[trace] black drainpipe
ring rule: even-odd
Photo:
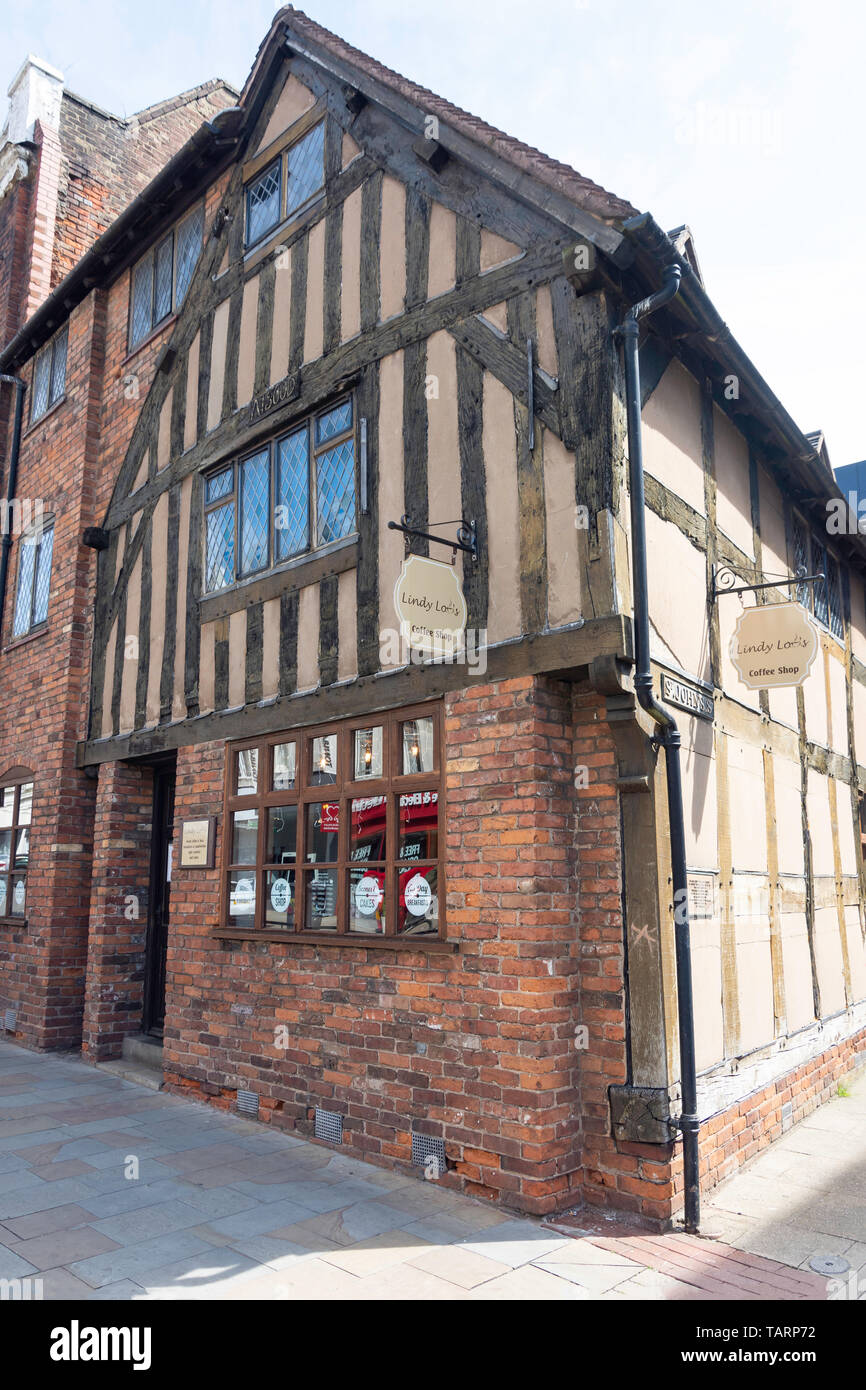
[[[693,995],[680,751],[681,737],[673,715],[654,698],[650,659],[650,636],[648,602],[644,481],[639,358],[639,321],[675,297],[680,289],[681,267],[675,263],[664,268],[664,288],[632,306],[615,332],[623,340],[626,381],[629,458],[635,658],[634,684],[638,702],[659,727],[658,743],[665,749],[673,889],[681,1083],[682,1100],[679,1124],[683,1137],[685,1204],[685,1230],[692,1233],[698,1232],[700,1216],[699,1159]]]
[[[15,496],[16,489],[22,427],[25,384],[22,379],[11,375],[0,375],[0,383],[13,384],[16,390],[12,443],[11,447],[4,514],[0,522],[2,537],[0,544],[0,637],[2,637],[2,624],[5,602],[9,562],[9,555],[12,543],[11,527],[12,521],[12,502]]]

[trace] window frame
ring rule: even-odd
[[[253,251],[260,247],[277,229],[303,215],[314,202],[324,194],[326,183],[327,134],[326,123],[328,119],[327,111],[317,105],[305,119],[304,128],[289,138],[280,149],[269,147],[251,162],[258,166],[245,178],[243,186],[243,208],[244,214],[243,249],[245,254]],[[289,183],[287,171],[289,153],[301,143],[312,136],[319,127],[323,127],[322,142],[322,183],[296,207],[288,211]],[[278,211],[276,220],[254,239],[249,237],[249,193],[253,185],[272,169],[279,161],[279,188]]]
[[[11,637],[12,642],[22,641],[33,634],[47,628],[48,624],[48,612],[51,596],[51,582],[54,564],[55,517],[51,515],[30,527],[19,539],[17,568],[15,588],[12,606]],[[27,627],[20,631],[16,630],[16,618],[18,610],[19,595],[23,572],[22,568],[23,550],[24,546],[33,546],[35,553],[30,579],[29,618]],[[43,545],[50,534],[51,540],[51,558],[48,576],[48,587],[45,617],[34,623],[34,607],[36,596],[36,579]]]
[[[829,548],[826,543],[813,529],[806,519],[793,511],[790,541],[791,569],[795,575],[798,564],[805,563],[807,573],[824,572],[824,581],[794,585],[796,599],[807,611],[822,631],[844,646],[845,640],[846,618],[843,585],[843,563]],[[823,592],[826,620],[818,611],[817,600]],[[798,557],[798,549],[802,549],[804,553]]]
[[[421,949],[447,942],[445,843],[445,772],[442,745],[444,725],[442,700],[411,706],[226,742],[223,797],[223,831],[220,857],[219,922],[213,933],[216,937],[357,946],[384,945],[394,949]],[[305,929],[307,897],[317,863],[306,860],[307,806],[329,801],[328,790],[333,789],[330,799],[340,804],[337,858],[318,865],[337,872],[336,929]],[[398,934],[400,872],[416,865],[422,869],[436,868],[437,930],[423,935]],[[412,859],[399,859],[399,800],[402,795],[428,791],[437,793],[436,854]],[[383,932],[350,931],[349,874],[363,863],[382,873],[384,884],[385,928]],[[386,854],[380,859],[360,860],[349,857],[352,800],[382,795],[386,802]],[[433,770],[402,774],[400,732],[402,724],[424,718],[433,719]],[[294,923],[283,927],[264,923],[267,874],[282,867],[295,871]],[[268,810],[288,806],[298,808],[294,861],[281,865],[267,858]],[[356,730],[377,727],[383,730],[383,776],[357,779],[353,763],[353,737]],[[246,870],[255,882],[254,925],[246,927],[233,926],[229,908],[231,874]],[[255,864],[237,864],[232,858],[234,812],[254,809],[258,817]],[[328,735],[337,735],[337,782],[314,785],[310,775],[313,740]],[[272,791],[273,749],[284,743],[296,744],[295,788],[289,790]],[[243,796],[235,791],[234,774],[237,753],[251,749],[258,751],[257,792]]]
[[[45,417],[51,410],[66,397],[66,379],[68,360],[68,344],[69,326],[68,321],[56,332],[50,340],[35,356],[31,383],[30,424],[34,424]],[[45,406],[37,412],[36,405],[36,380],[39,364],[48,357],[48,387]],[[58,346],[62,341],[63,347],[63,383],[55,394],[54,387]]]
[[[354,392],[344,393],[287,425],[284,429],[235,456],[210,467],[201,474],[203,492],[202,511],[202,598],[228,592],[233,587],[296,561],[303,556],[311,556],[358,534],[359,494],[357,407]],[[279,445],[302,430],[307,431],[307,544],[278,558],[276,517],[278,490]],[[318,465],[320,458],[350,440],[353,446],[354,523],[347,535],[318,543],[319,509]],[[242,519],[241,470],[244,464],[266,451],[268,458],[268,552],[266,565],[243,573],[240,567],[240,543]],[[207,555],[208,515],[230,504],[234,506],[233,545],[233,579],[217,588],[208,588]],[[351,406],[351,421],[348,427],[330,437],[322,444],[316,444],[316,426],[320,418],[347,403]],[[229,491],[211,502],[206,501],[208,480],[232,469],[232,485]]]
[[[0,782],[0,798],[6,791],[13,790],[12,818],[8,831],[10,836],[9,865],[7,869],[0,869],[0,879],[6,879],[6,904],[7,911],[0,913],[0,924],[22,927],[27,925],[27,879],[29,874],[32,845],[33,806],[35,801],[35,776],[28,768],[13,769]],[[23,879],[25,886],[24,910],[19,914],[8,911],[12,901],[12,881],[15,877]],[[28,830],[28,860],[24,869],[14,867],[17,836],[22,829]],[[20,823],[20,811],[21,791],[27,784],[31,787],[30,810],[30,822]],[[6,833],[6,829],[0,829],[0,834]]]
[[[200,257],[205,237],[205,214],[204,201],[200,198],[171,228],[164,236],[159,237],[131,267],[129,281],[127,348],[128,353],[135,352],[162,326],[178,313],[189,291],[189,285],[179,299],[177,279],[178,273],[177,239],[180,229],[195,216],[201,216],[201,241],[195,265]],[[150,325],[141,337],[133,341],[133,331],[136,276],[140,268],[149,260],[151,267],[150,304]],[[169,310],[159,318],[155,320],[156,308],[157,282],[156,270],[159,253],[167,242],[171,242],[171,300]]]

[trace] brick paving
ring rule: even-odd
[[[809,1254],[793,1263],[742,1247],[742,1241],[649,1233],[622,1219],[579,1213],[547,1223],[514,1215],[430,1182],[365,1163],[332,1149],[172,1095],[156,1093],[70,1056],[32,1054],[0,1041],[0,1278],[40,1280],[44,1299],[196,1299],[548,1300],[805,1300],[826,1298],[827,1280],[807,1269]],[[839,1226],[846,1205],[827,1216],[822,1201],[838,1179],[839,1135],[846,1160],[855,1145],[866,1150],[866,1086],[861,1082],[850,1096],[834,1101],[759,1159],[705,1204],[709,1224],[747,1222],[746,1236],[758,1241],[757,1217],[739,1212],[762,1177],[762,1162],[778,1169],[780,1151],[786,1160],[786,1189],[803,1196],[795,1181],[800,1157],[817,1185],[817,1230],[802,1224],[802,1210],[780,1212],[780,1249],[794,1231],[814,1254],[829,1254],[843,1243],[854,1262],[866,1246],[820,1229]],[[824,1185],[815,1148],[833,1149]],[[846,1188],[855,1235],[863,1204]]]

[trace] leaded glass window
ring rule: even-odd
[[[253,246],[282,221],[293,216],[324,188],[325,121],[323,120],[285,149],[264,169],[259,172],[246,186],[246,214],[245,245]]]
[[[281,181],[281,161],[277,160],[253,180],[246,190],[246,222],[247,244],[253,244],[280,221]]]
[[[204,207],[199,203],[171,232],[139,261],[132,273],[129,327],[129,348],[134,348],[173,313],[178,311],[188,290],[201,250],[204,227]]]
[[[351,536],[356,530],[354,414],[352,398],[346,398],[250,454],[209,474],[204,480],[204,591],[212,592],[299,555],[312,548],[323,547]]]
[[[23,636],[47,621],[48,604],[49,600],[54,527],[53,522],[35,529],[29,534],[22,537],[19,548],[18,576],[13,621],[13,637]]]
[[[63,397],[65,390],[68,332],[66,325],[37,356],[34,364],[31,405],[31,422],[35,422]]]

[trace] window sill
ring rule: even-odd
[[[325,198],[324,186],[296,210],[262,235],[258,241],[245,248],[243,256],[243,266],[245,271],[251,270],[270,255],[278,254],[282,248],[279,243],[288,235],[300,230],[308,224],[318,212]]]
[[[27,928],[27,917],[4,916],[0,916],[0,927],[7,926],[11,926]]]
[[[436,937],[394,937],[373,935],[300,932],[277,930],[267,930],[253,931],[233,928],[213,929],[211,934],[214,939],[237,941],[264,941],[295,945],[309,945],[356,949],[390,949],[400,951],[455,953],[459,951],[460,942]]]
[[[28,438],[33,432],[37,430],[69,400],[67,393],[65,392],[44,412],[37,419],[30,422],[22,434],[22,441]]]
[[[265,573],[240,582],[231,588],[199,598],[199,615],[202,623],[222,618],[293,589],[304,587],[357,567],[359,546],[357,533],[325,547],[300,555]]]
[[[174,312],[152,329],[148,335],[127,352],[126,356],[121,360],[120,365],[121,370],[146,347],[168,329],[172,328],[177,323],[178,313]]]
[[[3,648],[4,654],[11,652],[30,642],[35,640],[47,634],[49,630],[49,625],[46,621],[27,632],[11,639]]]

